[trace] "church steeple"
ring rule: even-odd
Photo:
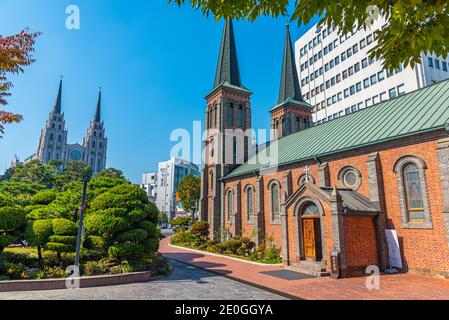
[[[98,99],[96,110],[94,118],[95,123],[96,122],[101,122],[101,96],[102,92],[100,87],[100,89]]]
[[[271,110],[271,138],[272,140],[281,138],[308,128],[312,125],[312,106],[304,101],[301,93],[296,66],[289,27],[287,24],[283,56],[280,88],[278,102]]]
[[[289,24],[286,27],[286,37],[285,41],[281,80],[279,98],[278,103],[281,104],[285,102],[289,99],[295,100],[300,102],[304,102],[301,92],[298,77],[295,60],[289,28]]]
[[[55,104],[53,109],[55,113],[60,114],[62,110],[62,77],[59,84],[59,87],[57,96]]]
[[[222,37],[220,50],[215,79],[214,88],[217,88],[220,84],[227,83],[238,87],[242,87],[236,47],[232,20],[228,19],[229,20],[225,20],[224,29]]]

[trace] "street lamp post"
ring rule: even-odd
[[[83,226],[84,220],[84,213],[86,208],[86,204],[87,186],[90,179],[92,175],[92,172],[90,168],[84,171],[83,176],[83,185],[82,198],[80,211],[79,222],[76,249],[75,261],[75,265],[78,269],[79,268],[80,260],[80,254],[82,237],[84,225]]]

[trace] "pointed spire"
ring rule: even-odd
[[[280,104],[285,102],[286,100],[291,99],[302,102],[304,101],[301,93],[298,77],[295,60],[289,28],[289,24],[286,27],[286,35],[282,68],[282,72],[280,90],[279,99],[278,103]]]
[[[232,85],[239,87],[241,87],[241,81],[236,47],[233,26],[232,20],[229,19],[225,21],[223,34],[222,37],[221,45],[214,86],[214,89],[224,82],[227,82]]]
[[[96,110],[94,118],[95,123],[96,122],[101,122],[101,98],[102,88],[100,87],[98,99]]]
[[[60,114],[62,109],[61,104],[62,106],[62,80],[63,82],[62,77],[61,75],[61,80],[60,80],[58,92],[55,104],[53,109],[55,113]]]

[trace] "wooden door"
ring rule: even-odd
[[[310,219],[304,218],[303,221],[303,231],[304,247],[304,251],[305,259],[308,260],[316,261],[316,253],[315,232],[315,219]]]

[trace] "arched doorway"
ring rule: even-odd
[[[301,207],[300,214],[300,220],[302,236],[303,254],[305,261],[321,261],[323,257],[322,254],[323,250],[322,237],[322,232],[320,214],[320,210],[318,206],[313,202],[307,202]]]

